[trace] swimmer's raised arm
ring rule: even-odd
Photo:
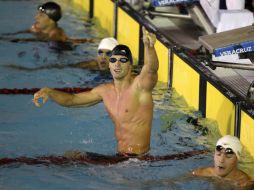
[[[62,106],[69,107],[88,106],[90,106],[98,103],[102,101],[102,99],[100,95],[99,94],[99,90],[97,90],[101,87],[97,87],[89,91],[75,94],[66,93],[61,91],[45,87],[46,88],[43,88],[34,94],[34,97],[33,101],[36,106],[39,107],[41,106],[38,101],[41,97],[43,99],[43,103],[46,103],[49,98],[51,99],[58,104]]]
[[[139,78],[139,83],[141,87],[147,90],[152,90],[156,84],[158,79],[158,75],[157,73],[159,66],[157,54],[155,50],[154,45],[156,41],[156,37],[155,34],[147,32],[143,26],[142,31],[143,29],[143,33],[144,53],[144,65],[138,78]]]

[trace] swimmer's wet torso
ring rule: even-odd
[[[152,98],[150,94],[145,92],[140,92],[132,88],[138,88],[134,85],[131,85],[120,92],[117,92],[114,88],[113,84],[108,84],[106,88],[102,92],[102,96],[105,106],[115,125],[115,135],[117,139],[118,145],[117,149],[119,153],[131,153],[140,154],[144,153],[148,151],[150,147],[150,135],[152,123],[153,111],[153,103]],[[107,89],[112,88],[112,91]]]

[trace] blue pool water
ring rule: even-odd
[[[32,157],[48,155],[61,155],[66,151],[73,150],[86,151],[109,155],[113,155],[117,152],[113,124],[108,116],[102,103],[88,108],[67,108],[61,107],[50,101],[41,108],[35,107],[32,102],[32,95],[12,95],[0,95],[0,158],[5,157],[13,158],[23,156]],[[76,164],[64,165],[37,165],[15,164],[0,166],[0,190],[7,190],[17,189],[22,190],[38,190],[42,189],[53,190],[59,189],[63,190],[106,189],[166,189],[189,190],[204,189],[211,190],[230,189],[230,185],[215,179],[194,177],[190,175],[192,169],[211,165],[213,160],[211,151],[207,154],[200,155],[181,160],[171,160],[154,162],[140,161],[133,159],[113,165],[106,166],[91,164],[80,165]],[[2,66],[9,64],[25,66],[31,68],[37,68],[44,65],[57,63],[70,64],[95,57],[98,42],[78,45],[73,51],[56,51],[49,48],[50,44],[43,42],[12,43],[5,41],[0,41],[0,88],[40,88],[46,86],[61,88],[66,87],[93,87],[109,78],[97,80],[100,73],[77,68],[47,69],[32,71],[20,70]],[[158,83],[153,93],[155,105],[151,142],[150,155],[162,155],[178,153],[198,149],[213,149],[213,145],[219,136],[214,122],[206,119],[202,119],[198,113],[187,107],[183,99],[172,90],[168,90],[165,84]],[[43,1],[22,0],[24,1],[0,1],[0,25],[5,27],[0,27],[0,33],[12,32],[29,27],[33,21],[33,16],[38,3]],[[96,31],[96,26],[79,11],[75,12],[67,6],[63,5],[64,11],[63,18],[59,24],[65,28],[67,35],[88,38],[101,38],[104,34]],[[208,135],[203,135],[201,129],[187,121],[190,117],[199,118],[200,125],[207,127],[211,130]],[[241,166],[246,172],[252,175],[253,160],[247,156]],[[15,24],[9,22],[10,18],[16,21]],[[15,9],[15,14],[8,10]]]

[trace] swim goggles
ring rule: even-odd
[[[111,58],[110,57],[109,62],[114,63],[118,60],[119,61],[122,63],[125,63],[129,61],[129,59],[127,58],[121,58],[119,59],[115,58]]]
[[[105,52],[101,50],[98,50],[98,55],[100,55],[100,56],[104,54],[109,57],[111,56],[112,52],[111,51],[107,51]]]
[[[44,8],[42,7],[44,6],[40,6],[39,5],[38,10],[44,13],[46,12]]]
[[[235,154],[233,150],[230,148],[226,148],[225,150],[225,154]],[[223,148],[224,150],[224,147],[220,145],[216,146],[216,151],[220,152]]]

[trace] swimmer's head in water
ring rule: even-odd
[[[60,19],[62,15],[61,10],[61,8],[57,3],[53,2],[48,2],[44,4],[43,4],[39,6],[38,5],[38,10],[44,13],[51,19],[56,22]]]
[[[242,149],[242,146],[239,139],[237,137],[229,135],[225,135],[225,136],[221,138],[217,141],[216,148],[217,151],[222,151],[220,150],[225,149],[225,153],[232,154],[232,153],[236,154],[236,155],[239,161],[241,152]]]
[[[112,37],[110,37],[102,39],[98,47],[98,50],[105,49],[112,51],[115,46],[119,44],[118,43],[116,39]]]
[[[109,57],[111,56],[111,52],[113,48],[117,45],[118,45],[118,43],[116,39],[111,37],[106,38],[102,39],[98,47],[98,52],[97,61],[99,69],[100,70],[102,71],[110,69],[109,68]]]
[[[129,48],[127,47],[129,46],[123,45],[119,44],[121,45],[117,45],[112,51],[112,55],[121,55],[127,57],[131,64],[133,63],[132,56],[132,54]]]

